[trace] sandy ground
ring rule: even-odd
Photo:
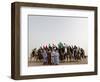
[[[81,64],[87,64],[88,63],[87,58],[84,58],[84,59],[76,61],[75,60],[69,61],[65,60],[65,61],[59,63],[59,65],[68,65]],[[32,60],[34,61],[28,61],[28,66],[43,66],[47,66],[42,64],[44,63],[41,61],[36,61]],[[52,66],[52,65],[51,64],[51,66]]]

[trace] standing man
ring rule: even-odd
[[[48,59],[48,65],[51,65],[51,50],[49,49],[47,53],[47,59],[48,57],[47,61]]]
[[[59,64],[59,54],[58,50],[55,50],[54,60],[54,64],[57,65]]]
[[[47,64],[47,54],[45,49],[44,48],[42,53],[43,59],[43,63],[44,65]]]
[[[51,63],[54,64],[54,59],[55,53],[54,49],[52,49],[51,54]]]

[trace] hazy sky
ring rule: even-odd
[[[28,26],[29,30],[28,28],[29,36],[29,53],[31,53],[32,49],[37,48],[38,48],[42,45],[46,45],[47,44],[48,46],[49,42],[51,45],[52,43],[56,44],[60,42],[67,43],[65,44],[72,45],[76,45],[82,47],[87,53],[88,45],[88,18],[78,17],[66,17],[68,16],[64,17],[50,16],[39,16],[32,15],[28,16]]]

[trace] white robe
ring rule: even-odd
[[[59,53],[57,51],[54,56],[54,64],[59,64]]]
[[[54,64],[54,58],[55,52],[53,50],[51,53],[51,63]]]

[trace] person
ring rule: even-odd
[[[43,49],[42,53],[43,59],[43,63],[44,65],[47,64],[47,54],[45,49]]]
[[[68,46],[65,42],[64,45],[64,59],[66,59],[67,55],[67,48]]]
[[[64,62],[66,60],[67,54],[67,47],[65,47],[64,54]]]
[[[51,63],[54,64],[54,57],[55,53],[54,49],[52,49],[51,56]]]
[[[59,64],[59,55],[58,50],[55,50],[54,59],[54,64],[57,65]]]
[[[71,61],[71,55],[70,46],[68,46],[67,49],[67,61]]]
[[[42,48],[38,49],[38,57],[40,61],[44,58],[43,57],[41,53],[42,53],[42,49],[40,49]]]
[[[81,47],[80,51],[81,49],[81,54],[80,54],[82,58],[83,58],[87,57],[85,56],[85,52]]]
[[[47,53],[47,55],[48,65],[51,65],[51,50],[49,49]]]
[[[30,60],[33,61],[34,56],[35,52],[33,49],[32,52],[30,56]]]

